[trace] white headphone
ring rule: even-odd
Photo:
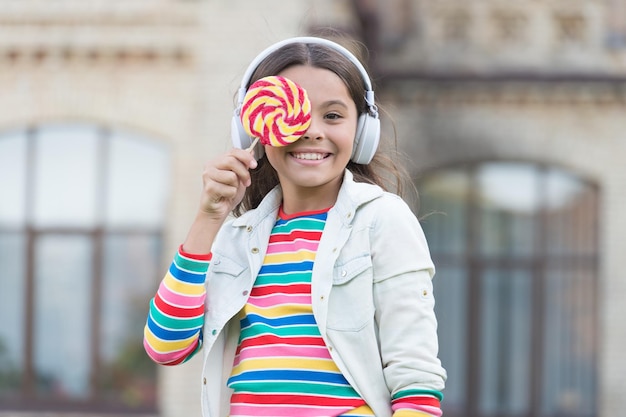
[[[272,53],[286,45],[298,43],[324,45],[340,53],[352,62],[360,72],[364,83],[365,91],[365,98],[368,108],[367,112],[363,113],[359,116],[351,160],[358,164],[368,164],[372,159],[377,149],[380,138],[380,121],[370,78],[360,61],[349,51],[341,45],[326,39],[314,37],[297,37],[284,40],[269,47],[260,53],[251,63],[245,73],[238,91],[237,102],[231,124],[231,135],[234,148],[246,149],[252,144],[253,140],[244,130],[240,117],[241,108],[252,76],[258,65]],[[263,147],[258,145],[255,149],[255,155],[258,160],[263,154]]]

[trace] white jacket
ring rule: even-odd
[[[333,359],[346,378],[371,407],[377,417],[391,417],[391,395],[400,390],[414,388],[443,390],[446,374],[438,358],[438,344],[431,279],[435,271],[423,232],[416,218],[402,199],[373,185],[354,182],[351,173],[346,171],[336,204],[330,209],[316,256],[312,276],[312,305],[315,318]],[[204,362],[202,376],[202,408],[204,417],[223,417],[228,415],[231,390],[226,387],[226,381],[230,374],[239,333],[238,313],[245,304],[263,260],[271,231],[275,223],[282,196],[278,186],[264,198],[259,207],[225,223],[215,240],[212,251],[213,257],[207,273],[204,334]]]

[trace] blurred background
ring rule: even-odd
[[[144,354],[141,342],[148,303],[195,214],[203,162],[229,148],[233,97],[247,66],[257,53],[276,41],[329,29],[358,40],[369,50],[366,60],[384,110],[383,128],[387,137],[395,136],[420,196],[410,201],[422,221],[438,269],[435,281],[441,358],[449,374],[443,407],[447,417],[616,417],[626,411],[626,303],[625,259],[626,223],[626,0],[248,0],[0,0],[0,417],[135,416],[200,416],[200,357],[176,368],[156,368]]]

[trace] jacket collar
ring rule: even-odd
[[[346,168],[337,200],[331,211],[336,211],[343,223],[350,224],[353,220],[356,209],[362,205],[379,197],[383,194],[383,190],[379,186],[365,183],[354,182],[352,173]],[[232,224],[235,227],[251,226],[255,227],[264,219],[273,214],[275,219],[282,200],[282,191],[279,184],[267,194],[256,209],[250,210],[234,220]]]

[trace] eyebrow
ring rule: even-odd
[[[349,107],[343,100],[337,99],[335,100],[329,100],[323,103],[322,104],[323,107],[329,107],[333,105],[339,105],[347,109]]]

